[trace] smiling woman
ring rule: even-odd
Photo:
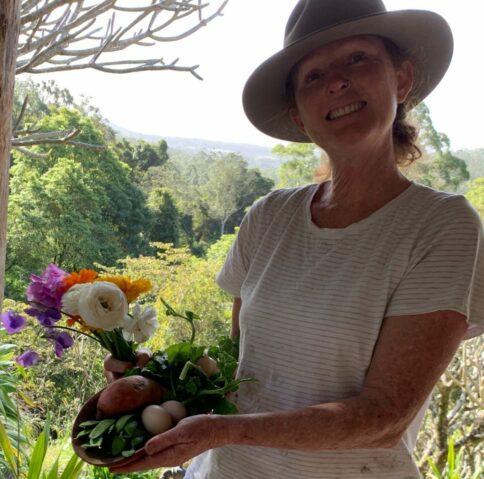
[[[413,95],[409,95],[403,103],[398,104],[397,111],[393,124],[392,130],[396,161],[397,165],[408,166],[420,158],[422,154],[416,143],[418,136],[417,128],[407,121],[407,114],[417,102]],[[421,82],[420,66],[418,56],[408,51],[404,52],[388,38],[376,36],[363,36],[359,38],[366,38],[368,42],[381,42],[394,68],[400,68],[404,62],[409,61],[414,66],[413,77],[413,84],[415,85]],[[286,85],[287,104],[289,113],[294,112],[296,108],[295,87],[298,77],[301,73],[301,65],[304,59],[295,65],[289,73]],[[342,57],[342,67],[348,69],[348,76],[351,75],[351,70],[368,64],[373,59],[363,46],[363,51],[355,50],[346,57]],[[343,108],[333,114],[337,117],[358,111],[368,105],[366,100]],[[323,73],[317,69],[306,73],[305,82],[321,82]],[[326,120],[332,120],[327,114]],[[366,44],[366,49],[370,48]]]

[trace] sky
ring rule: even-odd
[[[252,126],[244,114],[241,97],[246,79],[259,64],[281,49],[286,21],[297,0],[230,0],[222,15],[193,35],[177,42],[137,48],[130,58],[163,58],[167,61],[179,58],[179,65],[201,65],[197,71],[203,78],[202,82],[188,73],[172,72],[141,72],[122,75],[86,70],[37,75],[31,77],[37,81],[53,79],[61,86],[69,89],[76,99],[85,94],[110,122],[136,132],[165,136],[185,137],[253,144],[272,147],[281,141],[265,135]],[[452,27],[455,43],[453,60],[446,76],[426,100],[436,129],[449,135],[452,149],[484,147],[482,112],[484,105],[484,65],[482,47],[482,19],[484,15],[484,1],[478,0],[386,0],[387,10],[414,9],[432,10],[443,16]],[[211,0],[214,6],[221,0]]]

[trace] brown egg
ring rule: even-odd
[[[171,414],[162,407],[158,405],[148,405],[143,411],[141,416],[143,424],[145,428],[150,434],[155,435],[160,434],[171,428],[173,421]]]
[[[187,412],[185,406],[180,402],[175,400],[171,400],[163,403],[161,405],[172,417],[176,423],[187,416]]]
[[[207,377],[211,377],[219,372],[219,368],[216,360],[210,357],[211,356],[204,355],[198,360],[196,364],[201,367],[204,372],[207,376]]]

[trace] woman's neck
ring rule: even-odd
[[[381,206],[395,197],[408,187],[411,183],[400,171],[396,163],[395,153],[392,144],[378,151],[372,151],[334,155],[329,156],[332,171],[331,181],[326,183],[324,190],[318,195],[317,202],[319,207],[331,211],[356,215]]]

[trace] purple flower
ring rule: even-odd
[[[23,311],[31,316],[36,317],[40,324],[45,327],[50,327],[55,325],[55,323],[61,319],[62,315],[60,311],[56,309],[38,307],[40,308],[27,308]]]
[[[48,308],[61,309],[61,300],[63,292],[63,279],[69,274],[51,262],[47,267],[40,277],[33,274],[30,276],[31,282],[28,287],[26,293],[28,301],[38,303]]]
[[[16,358],[16,362],[24,367],[29,367],[34,365],[38,362],[39,358],[39,355],[35,352],[31,350],[28,350]]]
[[[54,348],[56,356],[60,358],[63,354],[64,350],[69,348],[73,346],[74,342],[71,336],[66,332],[62,332],[60,333],[56,332],[54,328],[46,328],[45,333],[45,337],[50,340],[54,342]]]
[[[56,356],[60,358],[63,354],[64,350],[69,348],[73,346],[74,342],[71,336],[66,332],[61,332],[57,337],[55,341],[54,347]]]
[[[26,323],[26,319],[18,314],[12,310],[9,311],[1,315],[1,320],[8,334],[13,334],[18,332],[22,330]]]

